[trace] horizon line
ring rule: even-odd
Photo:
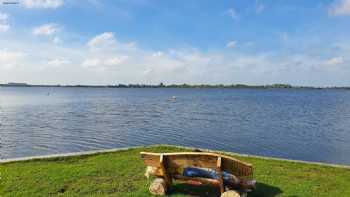
[[[0,83],[0,86],[4,87],[94,87],[117,88],[298,88],[321,89],[350,89],[350,86],[316,86],[298,85],[294,85],[286,83],[261,84],[257,85],[245,84],[240,83],[224,84],[202,84],[180,83],[176,83],[168,84],[162,83],[156,84],[134,83],[122,84],[124,83],[112,84],[99,85],[83,84],[38,84],[20,83],[14,82],[7,83]]]

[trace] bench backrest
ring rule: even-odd
[[[145,165],[160,168],[162,167],[161,160],[161,156],[162,158],[163,164],[168,172],[168,173],[172,174],[176,174],[178,169],[189,167],[194,167],[216,169],[218,165],[218,161],[220,161],[221,170],[232,174],[242,179],[253,179],[253,169],[252,165],[241,161],[231,157],[214,153],[198,152],[191,152],[169,153],[159,153],[141,152],[141,157],[144,161]]]

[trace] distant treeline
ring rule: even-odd
[[[0,86],[11,87],[74,87],[97,88],[241,88],[264,89],[268,89],[272,88],[283,89],[335,89],[350,89],[350,87],[340,87],[336,86],[328,87],[301,86],[295,86],[288,84],[281,84],[261,85],[257,85],[235,84],[218,84],[214,85],[208,84],[171,84],[167,85],[162,83],[156,85],[142,84],[127,84],[105,85],[34,85],[23,83],[9,83],[5,84],[0,84]]]

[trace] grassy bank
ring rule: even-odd
[[[167,152],[182,151],[182,148],[166,146],[157,146],[153,147],[139,148],[95,155],[45,159],[29,161],[0,164],[0,196],[22,196],[26,197],[35,196],[151,196],[148,192],[149,181],[144,176],[145,167],[140,158],[139,151]],[[291,197],[300,196],[350,196],[350,169],[339,168],[316,165],[274,160],[269,160],[258,158],[236,157],[244,161],[252,163],[255,169],[255,178],[258,182],[257,189],[248,196],[287,196]],[[199,187],[193,187],[183,184],[175,183],[170,192],[171,196],[187,196],[191,195],[202,196],[214,195],[218,193],[215,188]]]

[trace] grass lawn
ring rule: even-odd
[[[0,197],[11,196],[35,197],[44,196],[138,196],[151,196],[148,191],[149,181],[144,177],[145,167],[139,155],[140,151],[168,152],[181,151],[186,149],[168,146],[155,146],[151,147],[139,148],[110,153],[106,153],[87,156],[78,156],[17,162],[4,164],[0,164]],[[350,197],[350,169],[321,166],[312,164],[305,164],[292,162],[262,159],[250,157],[239,157],[235,157],[253,164],[255,172],[255,178],[258,182],[256,190],[247,196],[284,196],[288,197],[305,196],[325,196]],[[170,196],[213,196],[218,195],[217,189],[208,187],[195,187],[179,183],[175,183],[170,189]]]

